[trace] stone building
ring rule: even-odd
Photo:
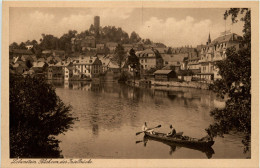
[[[201,65],[201,74],[200,72],[201,79],[208,81],[216,80],[221,78],[221,77],[218,73],[219,70],[216,66],[216,62],[222,60],[226,58],[226,52],[227,48],[234,47],[237,51],[241,46],[242,37],[234,33],[230,33],[232,34],[227,34],[223,36],[221,36],[212,41],[212,43],[209,39],[206,46],[202,48],[201,53],[201,58],[199,62]]]

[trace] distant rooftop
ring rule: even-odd
[[[158,70],[153,73],[155,74],[168,74],[173,71],[171,70]]]

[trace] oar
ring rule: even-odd
[[[153,128],[150,128],[145,131],[137,132],[136,135],[138,135],[142,133],[156,128],[160,128],[162,126],[160,125],[157,126]]]
[[[142,140],[140,141],[136,141],[136,145],[137,144],[144,141]]]

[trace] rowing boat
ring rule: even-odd
[[[150,132],[145,132],[145,136],[148,137],[150,137],[159,141],[165,142],[169,142],[173,143],[180,144],[187,146],[203,148],[207,148],[212,146],[214,143],[214,141],[212,140],[199,140],[194,138],[190,138],[186,139],[187,138],[168,137],[166,134],[162,133],[154,132],[154,134],[148,133]]]
[[[174,153],[177,147],[178,148],[182,147],[194,150],[199,151],[206,154],[207,158],[212,158],[212,155],[215,154],[214,149],[213,151],[212,147],[208,146],[204,146],[192,145],[185,143],[178,143],[174,141],[169,141],[163,140],[156,138],[155,138],[151,136],[145,135],[143,141],[147,143],[147,142],[151,140],[154,141],[160,142],[167,145],[171,147],[170,155],[173,151]]]

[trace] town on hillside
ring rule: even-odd
[[[255,77],[250,75],[255,67],[251,65],[256,53],[255,45],[251,46],[251,37],[255,37],[255,31],[250,31],[258,29],[251,15],[257,13],[252,3],[235,3],[244,8],[219,8],[219,4],[209,3],[210,7],[192,4],[192,8],[188,3],[178,7],[160,3],[148,3],[135,7],[126,3],[114,5],[109,2],[108,6],[91,7],[90,3],[85,2],[79,7],[67,5],[48,7],[44,3],[36,7],[24,4],[24,8],[5,6],[10,25],[4,34],[9,35],[9,74],[8,81],[4,81],[8,88],[4,90],[8,96],[4,99],[6,108],[3,120],[7,122],[8,128],[7,133],[9,137],[5,145],[9,150],[7,158],[13,163],[24,162],[24,159],[40,159],[39,163],[59,162],[68,165],[83,164],[102,159],[131,159],[135,165],[135,159],[154,159],[158,160],[191,159],[256,159],[252,141],[256,135],[253,122],[255,110],[258,104],[253,100],[251,83]]]
[[[39,49],[39,45],[35,41],[30,43],[23,43],[22,46],[11,44],[9,52],[10,66],[10,73],[22,75],[41,75],[50,80],[61,80],[70,81],[74,80],[78,81],[90,80],[101,77],[105,80],[109,80],[116,81],[121,79],[124,73],[124,81],[132,79],[148,79],[156,81],[198,81],[208,83],[221,78],[215,63],[226,58],[226,52],[227,48],[234,47],[238,50],[241,46],[242,37],[234,33],[226,32],[214,40],[210,38],[210,33],[204,44],[200,44],[195,47],[188,45],[181,47],[168,47],[161,43],[155,43],[148,39],[141,39],[134,31],[130,36],[119,28],[113,33],[106,33],[106,37],[103,33],[115,28],[111,27],[100,28],[100,16],[94,16],[94,23],[88,31],[78,34],[72,31],[68,33],[74,35],[66,37],[70,43],[64,43],[64,50],[57,48],[51,48],[47,46],[54,45],[47,42],[50,35],[43,35],[41,42],[47,47]],[[121,33],[121,39],[115,40],[117,37],[115,33]],[[130,61],[131,57],[135,57],[134,61]]]

